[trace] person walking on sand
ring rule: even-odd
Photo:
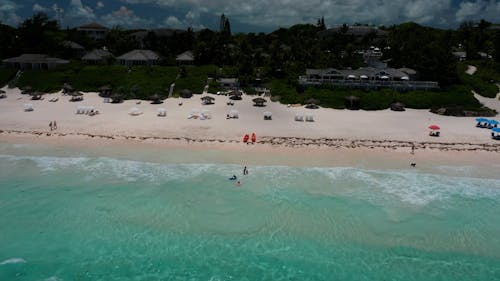
[[[243,170],[243,175],[247,175],[248,173],[247,167],[245,166]]]
[[[53,128],[53,125],[52,120],[49,124],[50,129],[52,132]]]
[[[57,125],[56,121],[53,121],[53,126],[54,130],[57,129]]]

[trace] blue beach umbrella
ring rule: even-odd
[[[492,128],[491,130],[494,132],[499,133],[500,133],[500,128]]]
[[[500,123],[498,121],[494,120],[488,120],[487,122],[491,125],[497,125]]]
[[[485,118],[476,118],[476,121],[481,123],[484,122],[488,122],[489,120]]]

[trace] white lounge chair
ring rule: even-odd
[[[314,116],[312,115],[306,115],[305,117],[305,121],[308,122],[314,122]]]
[[[208,110],[204,110],[201,112],[200,119],[204,120],[205,119],[211,119],[212,117],[212,115],[210,111]]]
[[[300,122],[304,121],[304,115],[299,113],[298,112],[295,116],[295,121],[299,121]]]
[[[158,108],[157,112],[157,116],[160,117],[166,117],[167,115],[167,110],[164,108]]]
[[[238,119],[239,117],[239,112],[236,110],[230,110],[228,114],[226,115],[230,118]]]
[[[143,113],[139,108],[135,107],[134,107],[130,109],[129,114],[133,116],[137,116],[142,114]]]
[[[24,111],[29,112],[34,110],[33,105],[31,104],[25,104],[23,105]]]
[[[264,120],[272,120],[272,113],[268,111],[264,112]]]

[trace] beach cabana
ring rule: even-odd
[[[268,111],[264,112],[264,120],[272,120],[272,113]]]
[[[496,128],[498,126],[499,122],[495,120],[488,120],[488,127],[489,129]]]
[[[64,83],[62,89],[63,94],[68,94],[74,91],[74,88],[68,83]]]
[[[305,101],[305,104],[306,102],[305,108],[310,109],[317,109],[320,107],[317,104],[321,103],[320,102],[319,100],[312,98],[310,98]]]
[[[359,109],[360,99],[360,98],[356,96],[351,95],[346,97],[345,98],[345,104],[346,108],[351,110],[355,110]]]
[[[262,107],[265,106],[266,101],[267,103],[266,99],[259,97],[252,99],[253,103],[254,101],[254,106]]]
[[[34,109],[32,104],[26,103],[28,104],[24,104],[23,107],[24,111],[27,112],[33,111]]]
[[[233,109],[232,111],[231,109],[227,115],[228,118],[232,118],[237,119],[239,118],[239,111]]]
[[[30,92],[29,95],[31,96],[31,100],[41,100],[42,98],[42,93],[38,92]]]
[[[308,115],[305,115],[305,121],[308,122],[314,122],[315,120],[314,121],[314,116],[310,114],[306,114]]]
[[[129,111],[129,115],[136,116],[141,115],[143,113],[140,109],[136,107],[132,107]]]
[[[192,93],[191,91],[187,89],[183,89],[182,91],[181,89],[180,96],[183,98],[191,98],[193,94]]]
[[[167,115],[167,110],[164,108],[158,108],[157,111],[157,116],[160,117],[166,117]]]
[[[99,96],[103,97],[108,98],[111,96],[112,92],[112,88],[110,86],[106,85],[107,86],[103,86],[98,89],[99,91]]]
[[[296,113],[295,116],[294,120],[297,121],[301,122],[304,121],[304,115],[301,113]]]
[[[491,137],[496,140],[500,140],[500,128],[496,127],[498,128],[492,128],[491,131]]]
[[[242,93],[238,91],[234,90],[236,91],[232,91],[229,95],[229,99],[234,100],[241,100],[242,98]]]
[[[159,104],[163,103],[161,99],[161,96],[157,93],[156,93],[150,97],[151,103],[152,104]]]
[[[210,96],[203,96],[202,98],[201,96],[202,105],[209,105],[214,104],[214,100],[216,99]]]
[[[405,105],[403,103],[399,102],[395,102],[390,105],[390,109],[393,111],[405,111]]]
[[[74,102],[83,101],[83,93],[75,91],[71,93],[71,97],[69,101]]]

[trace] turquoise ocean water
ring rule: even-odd
[[[21,156],[1,150],[0,159],[0,280],[52,281],[65,280],[404,280],[500,280],[500,177],[474,178],[474,167],[436,167],[436,174],[414,169],[379,170],[350,167],[331,167],[327,168],[272,166],[250,166],[250,175],[242,177],[240,165],[207,163],[173,164],[131,160],[80,153],[67,155],[44,155],[40,152],[31,154],[28,149]],[[243,186],[236,187],[226,179],[235,173],[243,180]]]

